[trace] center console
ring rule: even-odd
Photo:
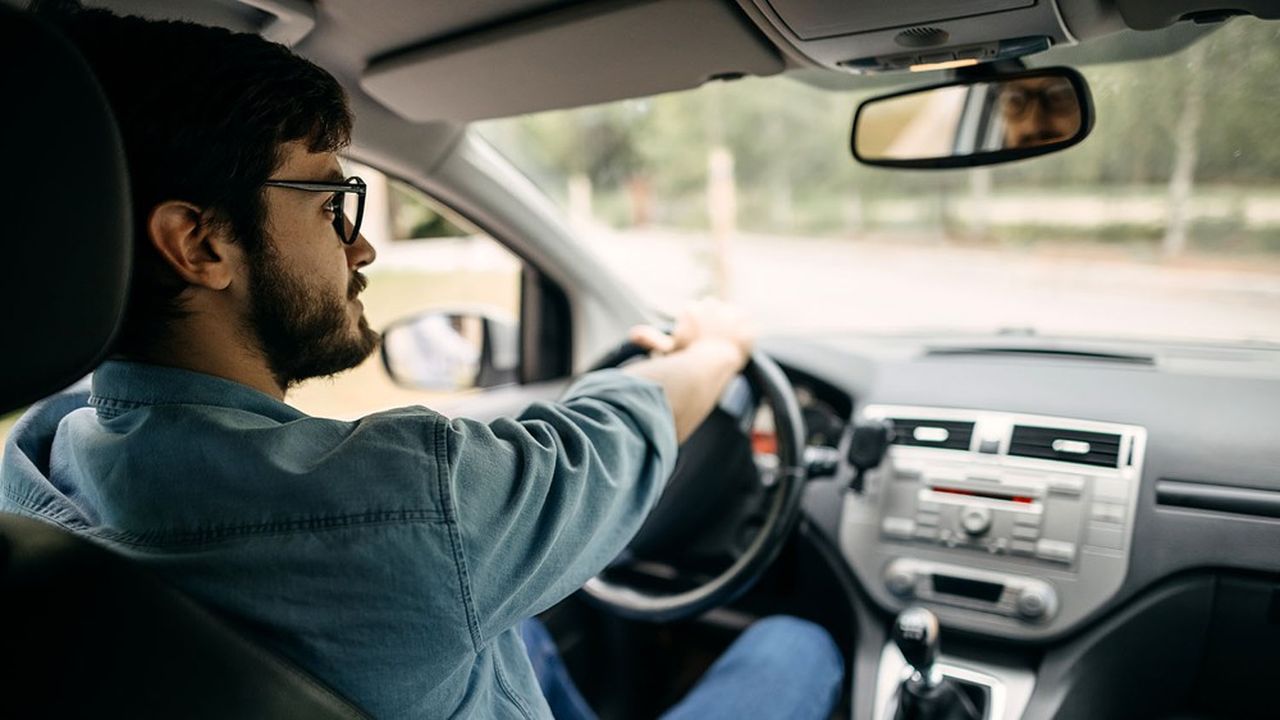
[[[1060,634],[1091,615],[1119,590],[1127,568],[1146,437],[1143,427],[1077,419],[977,410],[875,404],[862,409],[863,421],[891,421],[894,439],[880,465],[853,482],[853,468],[841,468],[856,489],[845,493],[840,528],[840,549],[862,584],[879,604],[896,612],[912,604],[928,607],[947,626],[1013,639],[1036,639]],[[840,451],[847,453],[853,440],[847,432]]]

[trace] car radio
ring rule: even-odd
[[[841,546],[846,558],[873,594],[894,610],[912,602],[926,601],[949,624],[1019,637],[1045,635],[1081,618],[1118,589],[1126,569],[1146,434],[1140,427],[1082,420],[987,411],[878,405],[863,409],[862,418],[893,423],[893,440],[883,461],[846,495],[841,524]]]

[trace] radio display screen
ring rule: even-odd
[[[1001,584],[943,575],[935,574],[931,576],[935,592],[970,598],[993,603],[998,601],[1005,587]]]

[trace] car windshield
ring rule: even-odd
[[[823,90],[788,77],[742,80],[649,98],[477,123],[475,129],[561,205],[583,243],[652,304],[669,312],[698,295],[720,295],[748,308],[766,332],[827,330],[981,332],[1015,329],[1044,335],[1280,342],[1280,35],[1277,24],[1239,18],[1175,53],[1154,59],[1081,66],[1095,97],[1097,120],[1092,136],[1062,153],[991,168],[944,171],[881,170],[856,164],[848,150],[851,118],[859,100],[898,88],[853,92]]]

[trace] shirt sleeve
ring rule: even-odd
[[[657,500],[675,463],[677,448],[672,413],[664,392],[658,384],[611,369],[582,376],[558,403],[535,402],[516,419],[503,418],[488,424],[462,419],[450,422],[448,445],[451,493],[456,509],[461,545],[482,643],[523,620],[546,609],[578,589],[625,548]]]

